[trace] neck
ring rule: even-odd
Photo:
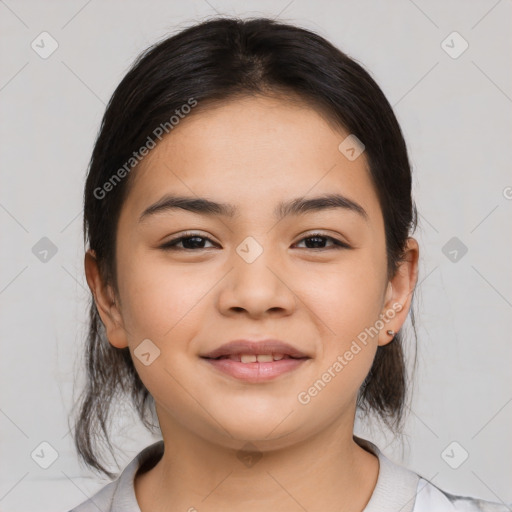
[[[263,449],[250,453],[228,448],[209,441],[175,425],[164,432],[165,452],[161,459],[151,470],[135,477],[135,492],[142,512],[207,511],[220,511],[243,510],[247,512],[336,510],[340,512],[361,512],[369,501],[376,485],[379,471],[378,458],[361,447],[354,441],[352,430],[333,425],[303,442],[296,443],[286,448],[270,450]],[[261,446],[256,440],[253,445]]]

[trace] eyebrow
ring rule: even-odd
[[[274,210],[274,216],[279,220],[291,215],[299,215],[317,211],[340,209],[353,212],[357,214],[366,221],[368,221],[368,215],[364,208],[356,202],[340,194],[326,194],[321,196],[310,198],[300,197],[279,203]],[[180,209],[202,215],[211,216],[218,215],[233,218],[239,209],[232,204],[214,202],[205,198],[183,196],[167,194],[144,210],[139,219],[139,222],[159,213]]]

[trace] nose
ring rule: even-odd
[[[253,260],[254,253],[250,258],[245,257],[244,248],[242,243],[231,259],[232,269],[223,281],[222,287],[218,297],[218,306],[223,315],[229,315],[244,312],[250,317],[259,318],[270,315],[281,315],[286,316],[292,314],[297,304],[297,299],[293,289],[291,279],[286,273],[284,267],[272,251],[261,248],[259,255]],[[255,251],[253,246],[249,251]]]

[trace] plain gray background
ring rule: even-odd
[[[420,275],[415,307],[418,325],[418,369],[404,452],[388,433],[357,422],[356,433],[373,441],[392,459],[416,471],[446,491],[512,503],[512,388],[510,374],[512,355],[512,176],[510,172],[512,111],[511,34],[512,9],[511,0],[453,1],[263,1],[98,1],[47,2],[0,0],[1,59],[0,100],[1,131],[0,248],[0,323],[2,346],[0,361],[0,511],[67,511],[106,484],[78,462],[66,420],[82,376],[81,362],[88,294],[83,270],[82,203],[84,176],[94,141],[108,99],[138,53],[167,34],[213,15],[270,16],[317,31],[366,67],[379,84],[393,106],[407,140],[414,173],[414,194],[420,214],[420,226],[415,235],[421,247]],[[115,441],[121,468],[145,446],[155,441],[129,412],[117,418]],[[43,469],[30,457],[48,442],[59,455],[50,467]],[[43,58],[30,46],[43,38],[47,31],[59,46],[49,58]],[[37,257],[37,244],[46,236],[58,250],[44,262]],[[461,461],[466,451],[470,457],[456,469],[450,467]]]

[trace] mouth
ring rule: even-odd
[[[228,342],[205,354],[200,354],[200,357],[211,359],[217,359],[221,357],[228,358],[232,356],[240,357],[239,362],[243,356],[247,362],[255,362],[247,356],[263,356],[269,360],[260,362],[270,362],[269,356],[276,360],[287,358],[308,358],[310,356],[292,345],[281,340],[269,339],[259,341],[255,341],[243,339],[239,339]]]
[[[284,374],[300,368],[304,363],[312,358],[289,344],[276,340],[266,340],[259,342],[254,342],[246,340],[235,340],[220,347],[200,357],[212,368],[224,374],[246,382],[257,383],[272,380]]]
[[[294,357],[287,354],[279,354],[238,354],[224,355],[214,358],[208,357],[204,357],[204,359],[222,360],[227,359],[234,361],[240,362],[245,364],[258,362],[259,363],[269,363],[275,361],[279,361],[285,359],[310,359],[307,357]]]

